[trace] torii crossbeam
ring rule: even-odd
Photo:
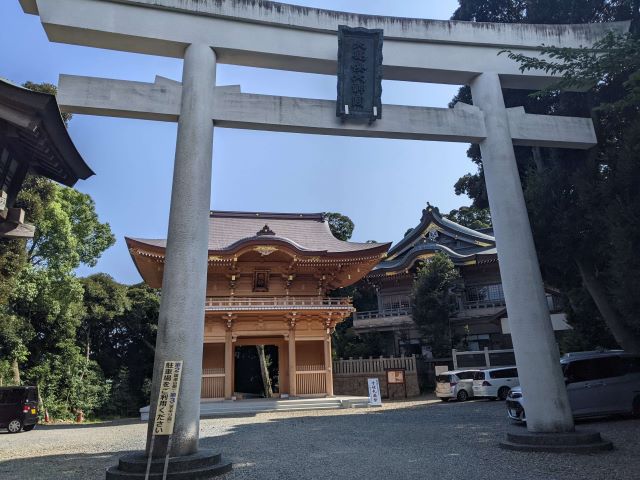
[[[525,25],[423,20],[351,14],[256,0],[20,0],[25,13],[38,14],[51,41],[184,59],[182,83],[159,78],[153,83],[61,76],[58,102],[70,112],[179,122],[150,416],[154,417],[163,361],[183,359],[184,367],[173,444],[158,442],[146,452],[158,458],[169,452],[177,463],[198,453],[199,407],[202,350],[193,346],[202,345],[207,263],[207,223],[210,201],[213,126],[336,135],[470,142],[480,145],[514,347],[521,384],[527,396],[527,425],[529,432],[558,433],[575,431],[563,378],[512,145],[523,145],[586,149],[597,144],[592,123],[587,119],[531,115],[520,108],[506,109],[501,88],[541,89],[555,80],[545,71],[520,72],[518,64],[499,52],[504,49],[533,55],[542,44],[569,47],[590,46],[609,31],[626,32],[629,22],[587,25]],[[337,68],[337,31],[340,24],[384,30],[384,73],[385,79],[470,85],[475,106],[461,105],[454,109],[384,106],[384,118],[371,125],[342,124],[336,119],[334,101],[241,94],[239,87],[215,87],[216,62],[333,75]],[[120,479],[117,469],[106,476]]]

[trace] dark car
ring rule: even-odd
[[[36,387],[26,386],[14,386],[12,387],[0,387],[0,428],[6,428],[11,433],[17,433],[22,430],[27,431],[33,430],[38,421],[38,397]]]

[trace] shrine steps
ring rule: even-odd
[[[361,408],[368,407],[368,397],[341,397],[321,398],[268,399],[254,399],[230,401],[205,401],[201,402],[201,418],[215,417],[220,416],[228,416],[269,412],[306,411],[335,409],[346,408]]]
[[[365,408],[369,406],[367,397],[349,396],[335,396],[335,397],[276,399],[258,399],[232,400],[203,400],[201,404],[200,417],[205,418],[224,416],[232,416],[251,415],[266,412],[324,410],[346,408]],[[140,409],[141,421],[148,421],[149,406]]]

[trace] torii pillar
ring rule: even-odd
[[[480,144],[487,191],[496,241],[501,274],[519,377],[526,399],[527,432],[511,432],[501,444],[505,448],[519,450],[540,450],[541,446],[547,449],[562,451],[600,450],[609,448],[611,444],[602,440],[597,432],[576,432],[569,400],[560,365],[559,353],[553,330],[517,165],[499,75],[495,73],[481,73],[470,84],[473,101],[484,113],[487,136]]]
[[[151,472],[159,475],[165,467],[165,458],[169,458],[169,471],[187,479],[192,474],[204,479],[230,471],[231,463],[221,462],[220,455],[210,450],[199,449],[199,430],[202,362],[208,255],[208,219],[210,210],[213,130],[212,109],[216,75],[216,53],[206,44],[191,44],[185,48],[183,70],[181,103],[177,138],[165,262],[155,355],[146,449],[145,454],[134,454],[121,458],[118,466],[107,470],[107,480],[122,478],[144,478],[145,470],[139,467],[147,462],[148,455],[152,457]],[[164,362],[183,360],[182,377],[175,415],[174,432],[169,442],[169,436],[152,437]]]

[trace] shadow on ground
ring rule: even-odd
[[[324,480],[417,479],[460,480],[462,470],[468,473],[461,478],[520,480],[630,480],[640,471],[640,421],[610,419],[581,425],[601,431],[604,437],[613,440],[617,448],[612,452],[593,455],[585,455],[508,452],[497,447],[511,423],[506,420],[503,402],[479,402],[435,403],[412,407],[337,414],[314,412],[257,416],[253,418],[202,420],[201,425],[201,447],[217,450],[234,463],[234,471],[220,478],[224,480]],[[119,449],[92,454],[84,453],[55,455],[11,460],[0,463],[0,478],[56,479],[73,480],[102,479],[106,468],[117,463],[117,458],[125,452]],[[59,431],[46,431],[53,443]],[[100,442],[86,447],[100,449]]]

